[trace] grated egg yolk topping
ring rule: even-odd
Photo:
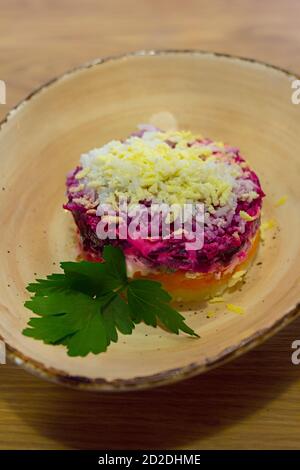
[[[102,203],[108,203],[116,207],[120,198],[125,198],[132,203],[148,201],[171,204],[183,204],[187,202],[203,202],[209,210],[213,211],[216,206],[221,207],[230,203],[238,178],[242,176],[243,169],[234,161],[227,158],[224,144],[220,142],[208,142],[188,131],[172,131],[168,132],[154,131],[147,131],[141,136],[131,136],[124,141],[114,140],[100,148],[92,150],[81,156],[81,164],[82,170],[77,173],[76,178],[88,188],[95,190]],[[258,195],[250,188],[248,196],[253,199]]]

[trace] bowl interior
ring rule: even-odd
[[[51,377],[80,376],[88,381],[98,379],[97,388],[148,386],[153,381],[168,381],[203,370],[233,351],[239,352],[248,340],[262,336],[294,310],[300,298],[299,234],[300,230],[299,208],[300,192],[300,107],[291,103],[291,76],[268,66],[238,59],[201,53],[163,53],[155,55],[134,55],[106,61],[71,73],[43,89],[12,113],[0,131],[0,224],[2,228],[0,254],[0,333],[8,345],[22,361]],[[121,336],[118,344],[113,344],[105,354],[83,358],[69,358],[62,346],[55,347],[24,337],[21,333],[31,315],[23,306],[26,284],[34,279],[59,270],[59,261],[76,259],[77,250],[74,240],[74,226],[70,215],[61,208],[65,198],[65,174],[77,164],[82,152],[101,145],[110,139],[126,137],[138,124],[151,122],[163,128],[185,128],[239,147],[259,176],[267,196],[264,203],[264,220],[275,219],[278,227],[269,231],[242,288],[226,296],[229,302],[243,306],[247,313],[239,315],[226,311],[225,304],[202,306],[185,311],[188,323],[201,335],[200,339],[172,335],[140,324],[132,336]],[[275,202],[284,195],[288,196],[286,204],[275,208]],[[216,313],[207,319],[207,310]]]

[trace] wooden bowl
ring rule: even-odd
[[[291,102],[293,75],[273,67],[252,61],[211,53],[170,51],[166,52],[141,52],[120,57],[94,61],[53,81],[28,97],[10,113],[1,125],[0,140],[1,169],[0,182],[1,267],[0,276],[0,332],[14,361],[39,376],[65,384],[91,390],[131,390],[169,383],[198,374],[229,360],[264,340],[297,316],[300,297],[299,235],[300,231],[299,205],[300,195],[300,107]],[[65,174],[78,163],[80,154],[109,140],[126,136],[140,123],[149,122],[166,129],[172,127],[185,128],[240,147],[259,176],[267,196],[264,203],[264,220],[275,219],[278,228],[269,230],[243,287],[225,295],[226,301],[244,307],[246,314],[240,315],[227,311],[225,303],[200,306],[184,312],[188,322],[200,335],[201,339],[172,335],[161,329],[139,325],[133,335],[123,337],[105,353],[97,356],[91,354],[84,358],[70,358],[63,346],[50,346],[26,337],[21,333],[31,315],[22,305],[27,296],[25,286],[37,276],[42,277],[59,269],[59,261],[76,259],[77,250],[74,240],[74,225],[70,215],[61,208],[65,198]],[[276,208],[276,200],[287,195],[287,203]],[[207,319],[207,311],[213,311],[214,315]]]

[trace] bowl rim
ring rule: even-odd
[[[71,375],[55,368],[49,368],[38,361],[28,357],[5,341],[0,334],[0,338],[5,342],[8,359],[34,375],[47,380],[53,382],[73,388],[92,391],[113,392],[141,390],[174,383],[200,374],[224,364],[261,344],[295,319],[300,314],[300,300],[296,305],[286,312],[282,317],[263,329],[259,330],[211,358],[207,358],[198,363],[197,360],[185,366],[166,370],[149,376],[139,376],[129,379],[121,379],[107,380],[101,377],[92,379],[84,376]],[[266,62],[246,57],[232,55],[227,53],[207,51],[195,49],[143,49],[122,54],[102,57],[93,60],[72,68],[62,74],[51,79],[36,88],[23,99],[10,109],[0,123],[0,132],[5,124],[22,108],[33,98],[48,88],[69,76],[81,71],[109,62],[122,60],[126,58],[175,55],[204,55],[216,58],[223,58],[266,67],[274,71],[282,73],[291,79],[300,79],[300,76],[284,68],[270,64]]]

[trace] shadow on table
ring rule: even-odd
[[[46,383],[23,372],[22,381],[27,391],[18,391],[14,385],[13,392],[7,399],[11,407],[25,421],[46,437],[57,442],[58,447],[66,447],[88,449],[115,449],[192,447],[193,443],[217,433],[254,413],[257,409],[268,406],[268,402],[279,396],[299,375],[297,368],[290,363],[291,343],[300,328],[300,318],[262,346],[231,363],[202,375],[177,384],[147,391],[121,394],[100,394],[77,391]],[[26,404],[31,408],[29,413]]]

